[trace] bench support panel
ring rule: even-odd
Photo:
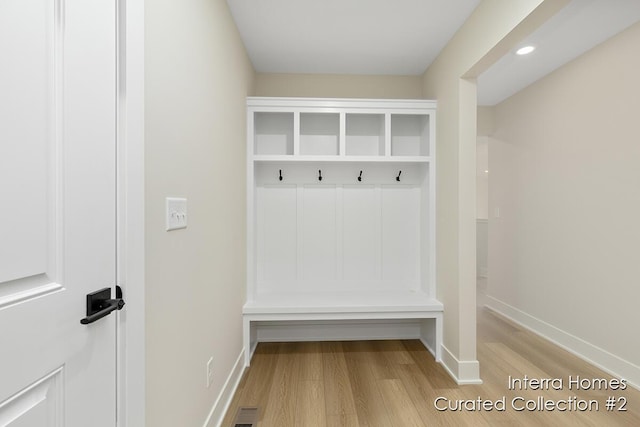
[[[378,313],[378,317],[362,313],[356,313],[297,314],[244,314],[243,319],[245,358],[245,365],[249,366],[251,358],[258,342],[311,341],[381,340],[392,339],[419,339],[434,356],[436,361],[441,362],[442,322],[442,312],[414,313]]]

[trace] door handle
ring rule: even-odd
[[[122,298],[122,291],[120,286],[116,286],[116,298],[111,300],[111,288],[104,288],[86,295],[86,317],[79,322],[86,325],[94,322],[108,315],[115,310],[120,310],[124,307],[125,302]]]

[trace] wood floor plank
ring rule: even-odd
[[[265,408],[261,422],[261,427],[274,427],[295,426],[296,400],[300,375],[300,359],[293,350],[297,343],[281,343],[279,347],[278,358],[270,388],[270,396]]]
[[[379,341],[353,341],[349,342],[345,342],[343,345],[346,352],[358,353],[366,357],[367,363],[371,371],[371,373],[375,379],[396,379],[390,362],[381,352],[378,346],[381,342]]]
[[[478,421],[476,417],[470,414],[462,413],[443,413],[435,409],[434,400],[440,396],[445,396],[450,399],[455,399],[458,395],[459,391],[456,389],[436,389],[430,384],[429,380],[419,368],[415,365],[398,365],[397,369],[402,382],[407,391],[408,397],[413,403],[422,421],[424,426],[444,426],[448,427],[469,426],[478,426],[489,425]]]
[[[327,342],[322,344],[323,375],[325,390],[325,403],[327,415],[331,417],[333,423],[351,424],[355,422],[357,426],[357,413],[347,366],[342,345],[340,342]]]
[[[232,402],[228,409],[222,425],[225,426],[231,425],[238,409],[243,406],[250,407],[257,406],[263,409],[269,400],[272,381],[278,357],[278,343],[263,343],[257,348],[251,365],[251,369],[246,370]],[[262,417],[264,411],[260,411],[258,416]]]
[[[366,350],[371,346],[362,347],[361,345],[348,345],[354,343],[347,343],[345,346],[345,358],[357,414],[360,427],[391,427],[392,425],[385,408],[383,399],[377,384],[377,379],[374,373],[374,366],[376,362],[371,351]]]
[[[327,427],[359,427],[358,419],[356,413],[352,414],[327,415]]]
[[[320,342],[304,342],[302,343],[298,343],[298,353],[300,357],[300,380],[310,380],[319,381],[323,379],[322,347]]]
[[[298,384],[296,399],[295,416],[295,426],[321,427],[326,427],[325,396],[324,385],[322,381],[318,380],[301,380]]]
[[[400,340],[385,340],[376,342],[376,347],[386,358],[389,363],[394,364],[415,364],[414,360],[406,350],[406,348]]]
[[[406,390],[403,385],[401,380],[379,380],[377,385],[380,389],[385,406],[394,427],[420,427],[424,425],[420,416]]]

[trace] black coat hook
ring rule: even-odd
[[[280,168],[279,173],[279,181],[282,181],[283,180],[282,171]]]
[[[399,183],[400,179],[400,178],[402,171],[400,170],[397,177],[396,176],[396,181],[398,181]]]
[[[364,172],[360,171],[360,173],[357,179],[358,181],[362,181],[362,173]]]
[[[321,170],[319,170],[319,174],[318,179],[319,181],[323,181],[321,180],[323,179],[321,174]]]

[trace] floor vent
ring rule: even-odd
[[[256,427],[258,422],[258,407],[240,407],[237,412],[233,427]]]

